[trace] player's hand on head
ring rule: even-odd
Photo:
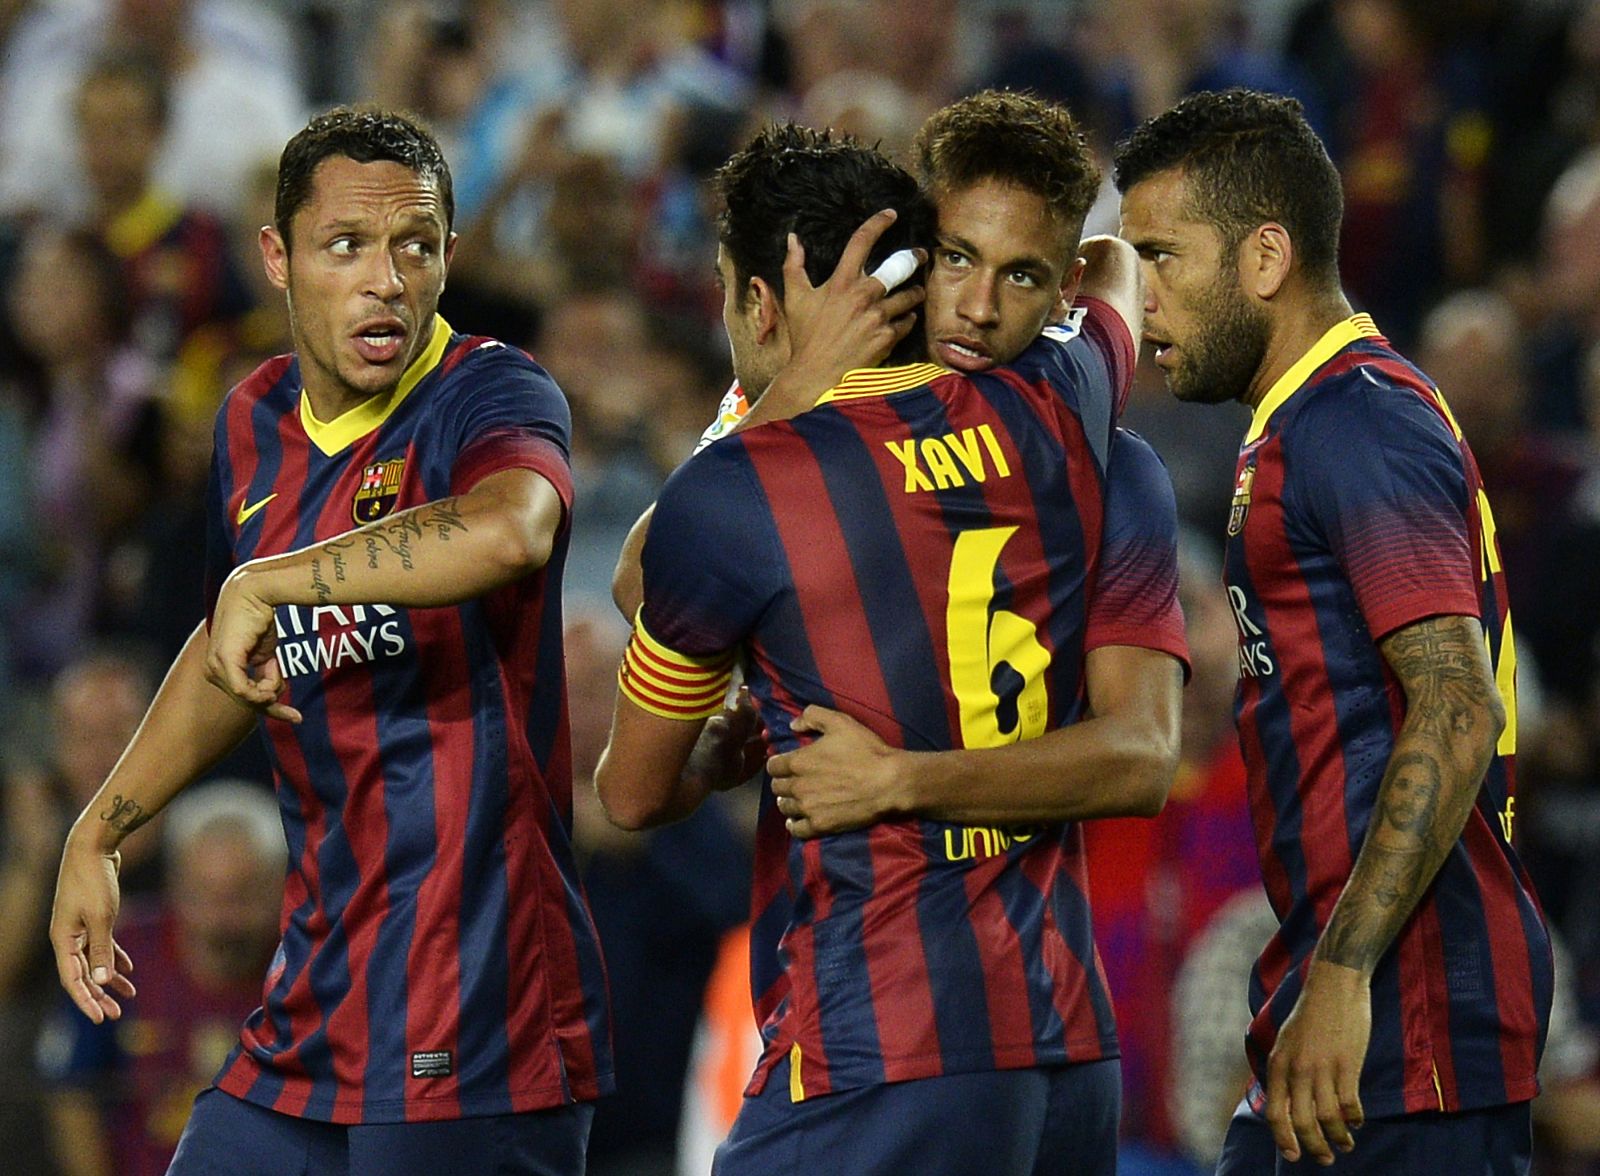
[[[900,788],[901,755],[865,726],[844,713],[818,706],[808,706],[791,724],[792,732],[818,737],[798,749],[771,757],[767,763],[775,799],[790,834],[802,839],[850,831],[898,815],[903,809]]]
[[[249,589],[241,568],[228,578],[220,592],[209,629],[205,668],[208,680],[237,701],[272,718],[299,723],[302,716],[297,709],[281,701],[287,686],[276,657],[276,621],[274,608]]]
[[[120,903],[118,876],[120,853],[103,853],[70,837],[62,856],[49,931],[59,982],[77,1007],[94,1023],[120,1018],[122,1011],[119,1001],[137,995],[130,977],[134,964],[112,935]]]
[[[773,386],[788,402],[780,416],[797,415],[839,382],[850,369],[878,366],[912,329],[926,293],[920,283],[887,289],[885,280],[865,270],[873,246],[897,219],[894,210],[884,210],[867,219],[853,234],[831,276],[820,286],[813,286],[806,271],[804,244],[791,232],[784,267],[784,311],[790,334],[792,357],[785,376]],[[917,248],[906,262],[914,268],[926,261],[926,251]],[[906,265],[895,266],[902,275]]]
[[[1350,1152],[1355,1146],[1353,1131],[1365,1121],[1358,1090],[1371,1030],[1371,985],[1357,970],[1314,959],[1297,1004],[1280,1031],[1268,1063],[1266,1117],[1280,1153],[1291,1163],[1305,1157],[1327,1166],[1334,1162],[1336,1152]]]

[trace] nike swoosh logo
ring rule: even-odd
[[[242,502],[236,517],[236,525],[241,526],[249,519],[277,497],[276,492],[254,504],[247,506]]]

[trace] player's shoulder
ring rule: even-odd
[[[1143,435],[1129,428],[1118,426],[1114,431],[1111,453],[1113,461],[1120,460],[1135,462],[1142,465],[1158,465],[1164,468],[1166,464],[1156,449]]]
[[[275,356],[265,361],[232,387],[224,398],[224,403],[239,400],[253,404],[290,384],[291,369],[294,365],[295,356],[290,353]]]
[[[452,335],[440,361],[441,375],[449,382],[470,388],[481,380],[498,379],[526,382],[531,385],[555,385],[553,378],[528,352],[492,337],[457,333]]]
[[[1396,438],[1418,433],[1441,440],[1455,441],[1434,386],[1424,373],[1389,349],[1371,349],[1353,354],[1339,368],[1301,391],[1294,399],[1300,401],[1286,423],[1284,431],[1316,436],[1321,444],[1337,447],[1345,443]]]
[[[243,428],[257,406],[266,402],[279,411],[285,411],[299,404],[299,381],[295,355],[291,353],[276,356],[265,361],[231,388],[223,397],[216,419],[219,428],[225,428],[232,422]]]

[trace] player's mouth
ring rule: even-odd
[[[1171,356],[1175,349],[1174,345],[1171,341],[1146,333],[1145,340],[1153,346],[1153,358],[1157,367],[1165,369],[1168,365],[1163,361]]]
[[[385,318],[369,321],[358,326],[352,334],[353,341],[358,354],[368,363],[381,365],[393,362],[404,354],[408,337],[408,332],[403,322],[396,318]]]
[[[985,371],[995,366],[995,360],[982,345],[975,340],[965,337],[950,337],[937,340],[934,346],[935,358],[941,365],[954,370],[969,373]]]

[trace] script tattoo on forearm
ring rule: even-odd
[[[413,543],[431,532],[442,542],[447,542],[457,530],[466,532],[469,528],[459,509],[459,499],[453,497],[410,510],[366,532],[365,541],[369,568],[378,569],[383,552],[387,552],[398,559],[403,570],[412,572],[415,567],[415,552]]]
[[[150,819],[139,803],[116,793],[111,799],[109,808],[99,814],[100,819],[110,825],[112,829],[125,836],[144,824]]]
[[[1369,971],[1387,950],[1460,836],[1493,749],[1493,717],[1499,704],[1477,627],[1462,617],[1440,617],[1409,626],[1383,642],[1384,653],[1406,692],[1408,711],[1379,789],[1367,835],[1347,884],[1317,950],[1318,959]]]
[[[313,557],[311,564],[311,584],[317,595],[319,604],[326,605],[331,597],[332,589],[323,576],[322,571],[322,559]]]

